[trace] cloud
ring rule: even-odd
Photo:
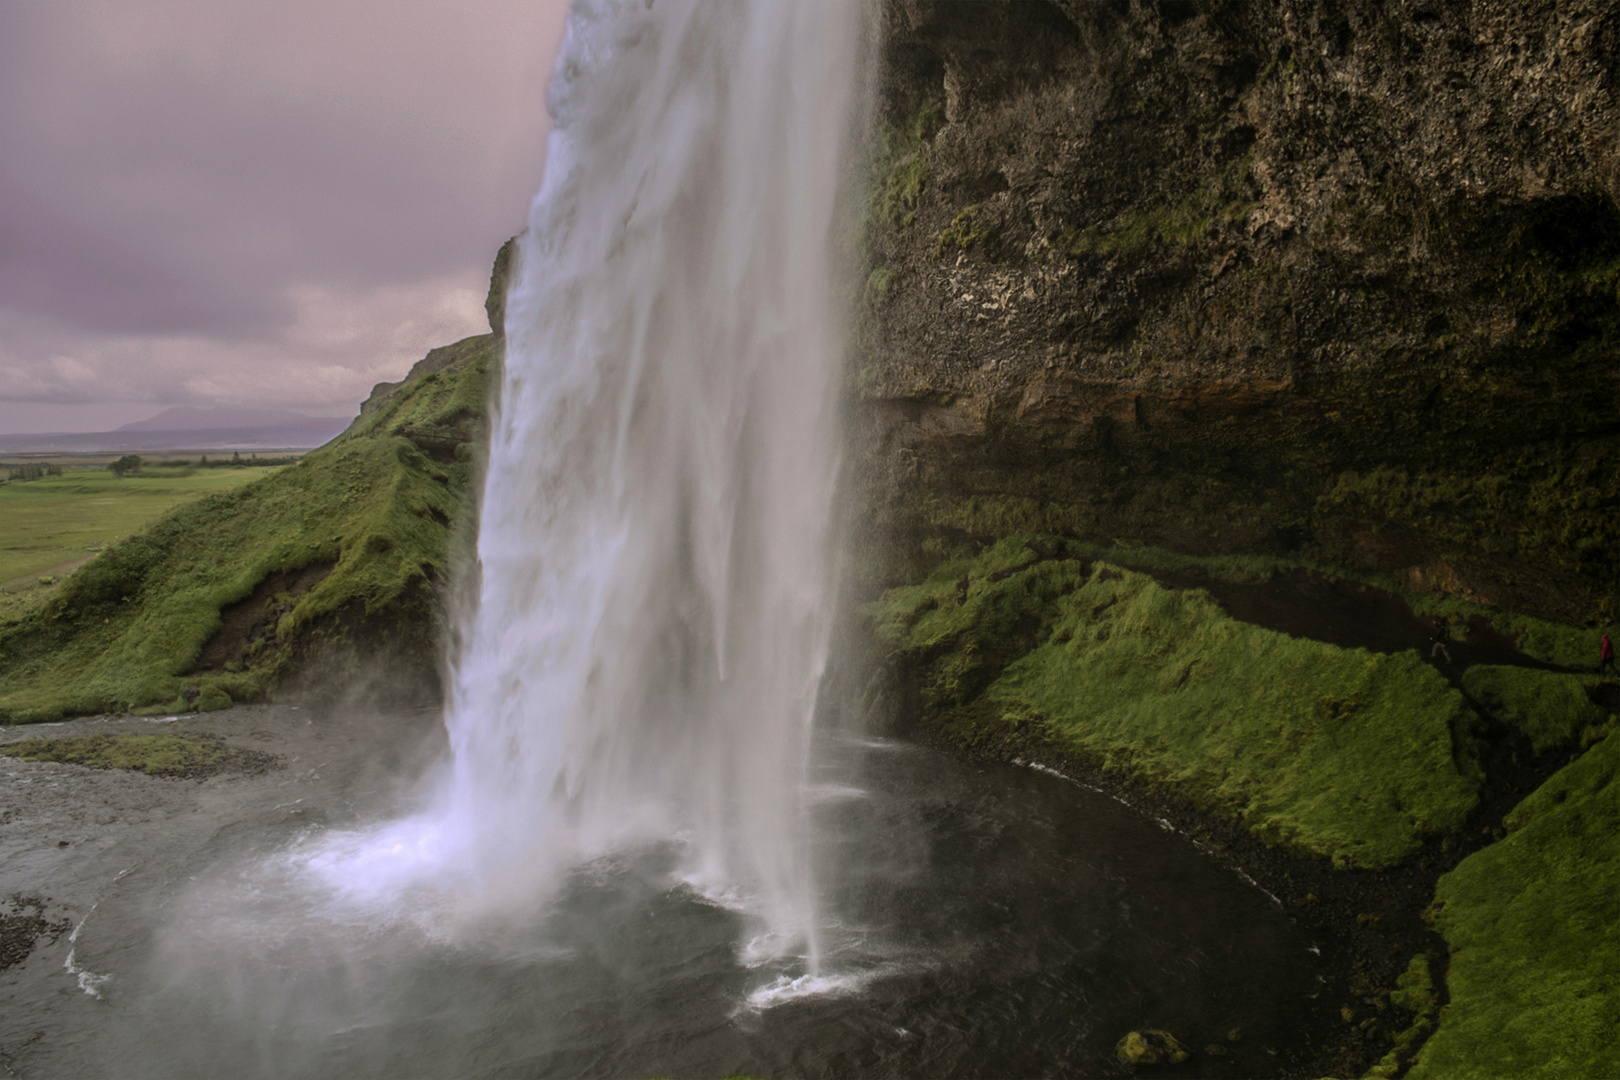
[[[284,404],[314,395],[334,406],[366,377],[395,377],[441,333],[463,335],[498,244],[522,226],[541,173],[547,128],[542,96],[562,27],[563,2],[279,1],[78,0],[65,4],[0,4],[0,268],[0,430],[9,404],[24,402],[251,400]]]
[[[485,280],[475,273],[407,284],[348,289],[308,285],[296,287],[288,299],[293,318],[280,334],[266,340],[224,340],[194,335],[112,335],[66,333],[53,323],[0,312],[0,432],[51,431],[62,406],[150,403],[149,414],[172,404],[272,405],[327,415],[349,415],[377,382],[396,380],[431,348],[488,330],[483,304]],[[39,406],[54,406],[44,426],[32,419]],[[42,361],[36,359],[46,348],[71,347]]]

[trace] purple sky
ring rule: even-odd
[[[428,348],[485,330],[483,299],[490,264],[500,243],[522,227],[541,177],[547,121],[543,95],[563,29],[566,0],[71,0],[0,0],[0,433],[105,430],[178,404],[278,406],[321,415],[350,415],[376,381],[398,379]]]

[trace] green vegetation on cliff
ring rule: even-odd
[[[433,351],[406,383],[379,389],[350,430],[296,464],[244,487],[182,506],[141,533],[111,547],[73,574],[49,601],[0,627],[0,721],[22,722],[104,711],[217,707],[264,696],[297,670],[303,678],[360,676],[372,662],[407,658],[404,681],[419,693],[429,683],[439,635],[440,591],[449,574],[452,521],[467,521],[487,395],[486,378],[499,362],[499,339],[484,335]]]
[[[1606,141],[1614,123],[1614,8],[1596,5],[1579,17],[1554,4],[1436,9],[1311,3],[1297,4],[885,4],[879,128],[867,249],[884,276],[855,335],[863,420],[873,452],[859,475],[880,525],[922,535],[939,525],[947,504],[1030,508],[1022,521],[970,527],[977,541],[1036,530],[1107,545],[1116,539],[1203,555],[1269,553],[1398,577],[1416,590],[1592,629],[1620,617],[1620,433],[1614,369],[1620,345],[1620,179]],[[922,104],[942,97],[940,121],[914,139]]]
[[[1507,838],[1469,857],[1439,881],[1433,923],[1450,944],[1449,1001],[1437,1031],[1419,1052],[1410,1078],[1620,1076],[1620,998],[1613,986],[1620,964],[1620,739],[1609,737],[1557,773],[1506,817]]]
[[[1306,640],[1236,621],[1201,590],[1174,590],[1110,563],[1042,555],[1062,552],[1061,540],[1012,536],[973,559],[946,561],[921,583],[892,589],[867,610],[900,666],[915,670],[921,720],[958,745],[999,756],[1072,755],[1174,793],[1212,812],[1236,816],[1261,839],[1346,865],[1384,866],[1414,852],[1425,838],[1458,830],[1475,804],[1481,779],[1467,702],[1414,653],[1379,654]]]

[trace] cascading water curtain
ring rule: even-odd
[[[675,839],[693,886],[730,898],[763,919],[765,949],[815,951],[814,894],[807,851],[805,789],[810,723],[828,651],[833,584],[833,504],[839,445],[835,400],[846,336],[831,244],[851,118],[858,103],[860,12],[855,4],[769,0],[576,2],[550,97],[557,128],[506,308],[507,357],[482,506],[479,597],[455,671],[449,723],[455,765],[444,838],[455,845],[482,895],[521,897],[570,864],[632,842]]]

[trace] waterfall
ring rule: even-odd
[[[447,718],[454,763],[436,838],[473,895],[520,901],[576,863],[638,841],[675,840],[687,880],[758,915],[769,948],[816,951],[805,803],[808,738],[828,649],[833,585],[834,486],[839,450],[835,400],[845,340],[832,248],[835,211],[858,86],[859,11],[855,4],[576,0],[549,99],[557,125],[506,305],[507,353],[482,502],[478,603],[464,626]]]

